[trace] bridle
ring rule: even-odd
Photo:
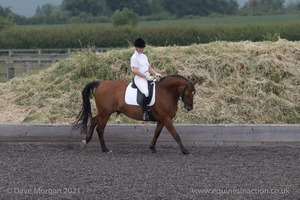
[[[193,87],[193,85],[191,81],[188,81],[185,87],[181,93],[180,94],[181,101],[183,102],[186,103],[184,102],[186,89],[187,89],[189,84],[190,85]]]
[[[180,101],[184,102],[185,94],[186,88],[187,90],[187,84],[181,93],[179,100],[182,100]]]

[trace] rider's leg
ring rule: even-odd
[[[148,109],[148,105],[147,107],[148,102],[149,92],[148,87],[148,83],[146,79],[144,78],[138,77],[140,76],[135,76],[134,79],[136,85],[141,92],[142,94],[143,92],[143,99],[142,108],[143,120],[149,120]]]
[[[143,96],[142,109],[143,116],[143,120],[147,121],[151,118],[149,118],[148,109],[148,101],[149,103],[148,96],[147,98],[144,94]]]

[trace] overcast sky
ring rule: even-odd
[[[63,0],[0,0],[0,5],[3,7],[10,7],[10,8],[14,13],[28,17],[34,16],[36,11],[37,5],[42,6],[42,5],[50,3],[56,5],[61,5]],[[237,0],[240,5],[244,5],[245,2],[247,2],[247,0]],[[286,2],[299,2],[300,0],[286,0]]]
[[[55,5],[59,5],[61,4],[63,0],[0,0],[0,5],[3,7],[10,7],[10,8],[14,13],[28,17],[34,16],[36,11],[37,6],[42,6],[42,5],[50,3]]]

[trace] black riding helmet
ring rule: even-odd
[[[145,41],[141,38],[139,38],[135,40],[134,45],[136,47],[140,48],[144,48],[145,46]]]

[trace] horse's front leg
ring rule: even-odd
[[[181,139],[176,130],[171,119],[166,119],[165,121],[165,125],[167,129],[173,137],[178,144],[180,148],[182,153],[186,155],[191,153],[183,146],[183,145],[181,141]]]
[[[154,134],[153,138],[151,142],[150,148],[154,154],[156,151],[155,147],[158,137],[159,137],[162,130],[164,126],[164,124],[162,122],[158,121],[156,128],[154,132]]]

